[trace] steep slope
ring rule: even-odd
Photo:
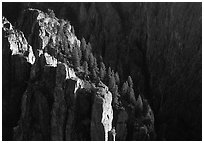
[[[22,32],[19,31],[14,29],[11,24],[7,19],[3,17],[2,21],[3,26],[2,33],[2,44],[3,42],[2,51],[2,64],[3,62],[2,69],[2,104],[3,102],[2,108],[3,122],[2,120],[3,130],[3,135],[4,139],[10,139],[12,138],[13,126],[16,126],[16,124],[19,118],[18,118],[21,112],[20,109],[21,103],[21,99],[23,94],[26,89],[29,79],[30,72],[32,64],[35,62],[35,57],[33,53],[32,48],[27,42],[27,41]]]
[[[27,7],[38,8],[42,10],[53,9],[58,17],[69,19],[75,27],[75,32],[78,37],[83,37],[91,43],[93,51],[102,55],[107,66],[109,63],[112,69],[116,69],[119,73],[121,81],[125,81],[128,75],[132,76],[135,86],[135,92],[138,87],[139,91],[143,93],[150,103],[155,115],[155,124],[158,140],[201,140],[202,128],[202,113],[201,104],[202,92],[201,88],[202,68],[202,39],[201,41],[202,33],[202,3],[123,3],[33,3],[3,3],[3,13],[14,25],[20,15],[20,11]]]
[[[201,130],[202,120],[202,92],[201,88],[202,68],[202,13],[202,3],[81,3],[76,6],[72,6],[76,14],[78,11],[79,35],[83,36],[91,42],[93,50],[103,55],[104,62],[111,65],[112,69],[118,69],[121,80],[125,80],[129,74],[133,79],[134,83],[150,102],[155,114],[156,126],[158,135],[158,139],[165,140],[201,140],[202,128]]]
[[[86,44],[85,40],[79,41],[75,35],[74,30],[69,21],[56,18],[54,13],[51,9],[46,13],[36,9],[27,9],[22,14],[18,26],[22,32],[8,29],[7,24],[3,24],[3,31],[8,34],[8,37],[3,35],[4,39],[3,44],[5,56],[5,61],[14,55],[23,55],[22,59],[26,59],[26,63],[30,63],[29,69],[22,62],[14,61],[21,66],[21,70],[25,68],[29,70],[27,78],[21,80],[27,83],[24,87],[19,95],[4,94],[3,99],[4,106],[3,107],[3,120],[5,120],[5,125],[4,130],[9,126],[10,131],[4,132],[3,140],[92,140],[112,140],[112,129],[118,126],[112,122],[117,123],[119,110],[128,110],[128,118],[131,122],[127,124],[121,134],[126,134],[122,140],[147,140],[154,139],[154,125],[153,114],[150,107],[144,98],[135,100],[134,90],[132,88],[133,85],[127,85],[127,92],[120,98],[117,94],[116,86],[111,79],[115,76],[115,72],[109,69],[103,80],[100,75],[105,71],[103,70],[99,72],[98,62],[95,56],[93,56],[92,49],[90,43]],[[14,43],[19,43],[18,38],[22,37],[26,47],[18,44],[14,47],[12,42],[4,42],[14,35],[18,35],[19,32],[22,36],[16,36],[13,40]],[[2,85],[4,90],[11,89],[8,84],[12,82],[7,75],[4,80],[9,82]],[[12,105],[8,102],[14,98],[18,98],[18,102]],[[5,114],[10,113],[12,117],[18,108],[18,114],[15,119]],[[5,76],[8,70],[6,66],[3,66]],[[139,111],[138,107],[141,103],[144,108]],[[20,78],[21,71],[15,75]],[[13,125],[8,123],[9,119],[13,121]],[[137,123],[137,131],[133,127]],[[119,109],[116,106],[120,100]],[[7,109],[11,105],[14,109]],[[119,128],[116,128],[116,133],[119,132]],[[28,42],[28,44],[23,35],[23,32]],[[16,71],[15,67],[10,71]],[[103,82],[109,85],[108,88]],[[7,52],[10,49],[12,53]],[[124,102],[122,98],[127,99]],[[11,132],[13,127],[14,133]],[[122,92],[121,88],[118,92]],[[132,100],[137,102],[132,103]],[[100,133],[95,132],[100,130]],[[119,139],[116,134],[116,139]],[[145,133],[143,130],[145,127]],[[14,87],[19,87],[15,85]]]

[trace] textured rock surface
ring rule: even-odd
[[[125,110],[121,110],[118,115],[118,119],[116,125],[116,134],[117,132],[116,136],[116,140],[124,141],[126,140],[127,132],[127,125],[128,115],[126,111]]]
[[[78,140],[84,141],[91,140],[91,130],[90,132],[91,123],[92,107],[94,94],[92,90],[87,88],[83,88],[76,91],[78,92],[74,93],[76,94],[75,109],[76,110],[70,110],[72,111],[71,114],[74,114],[73,119],[73,123],[71,127],[72,129],[71,137],[69,140]],[[69,132],[69,129],[66,130]],[[69,125],[68,123],[67,125]]]
[[[104,58],[106,63],[110,63],[112,68],[121,69],[126,69],[120,73],[125,78],[129,74],[133,77],[134,83],[138,85],[140,89],[149,100],[153,108],[155,115],[156,129],[159,134],[157,139],[176,140],[201,140],[201,110],[201,84],[201,72],[202,42],[201,37],[202,26],[201,3],[80,3],[76,4],[67,4],[69,10],[72,7],[73,13],[77,15],[73,21],[78,21],[79,28],[78,33],[90,41],[93,46],[93,50],[100,53]],[[163,133],[163,125],[165,125],[165,133]]]
[[[201,13],[202,9],[201,3],[65,3],[61,4],[47,3],[27,3],[30,7],[39,8],[45,10],[49,8],[53,9],[57,16],[69,19],[75,27],[75,32],[78,37],[85,37],[86,40],[91,42],[93,51],[102,55],[106,64],[111,64],[112,69],[118,70],[122,81],[130,74],[132,76],[134,83],[141,91],[151,104],[155,115],[155,126],[157,134],[157,139],[166,140],[201,140],[201,130],[202,117],[201,102],[202,94],[201,85],[201,68],[202,50],[201,45],[202,17]],[[45,64],[54,63],[56,66],[56,60],[64,62],[61,56],[54,56],[58,52],[53,51],[52,46],[45,47],[49,38],[56,39],[50,35],[55,31],[41,29],[42,22],[36,22],[37,17],[45,17],[45,13],[40,16],[40,11],[33,9],[24,13],[16,26],[24,32],[25,36],[32,48],[36,58],[41,54],[44,48],[48,55],[42,53],[46,60]],[[11,66],[4,66],[11,63],[10,57],[11,53],[10,48],[5,48],[9,43],[7,38],[3,38],[3,63],[9,63],[3,65],[3,93],[3,122],[13,126],[13,124],[9,123],[5,119],[13,119],[14,112],[8,112],[8,108],[14,108],[14,110],[20,107],[20,98],[25,90],[27,85],[26,83],[22,88],[15,84],[16,92],[21,88],[22,93],[14,94],[19,101],[18,105],[10,107],[7,100],[11,97],[11,82],[15,83],[14,79],[11,80],[11,73],[16,67],[11,70]],[[127,132],[134,133],[131,135],[127,133],[126,139],[131,140],[135,139],[140,140],[148,140],[147,134],[151,133],[152,127],[153,119],[148,112],[135,122],[135,117],[133,113],[126,108],[128,115],[128,121],[132,122],[127,127]],[[22,9],[26,6],[25,2],[17,5],[19,6],[8,4],[3,5],[3,9],[10,9],[13,5],[14,9]],[[18,12],[14,13],[6,13],[3,11],[3,15],[7,16],[14,22],[16,21]],[[37,66],[34,74],[38,74],[41,68],[35,63],[31,69]],[[20,64],[15,58],[15,63],[19,66],[27,65],[27,60],[23,60],[23,64]],[[22,77],[22,81],[27,81],[29,77],[19,76],[15,77]],[[67,122],[74,120],[74,110],[72,115]],[[148,118],[151,124],[148,126],[145,118]],[[87,117],[87,123],[85,127],[89,125],[89,117]],[[85,139],[90,139],[90,135],[86,135]],[[86,121],[85,117],[78,122]],[[69,52],[66,48],[61,51]],[[70,141],[72,139],[67,135],[64,139],[68,137]],[[71,131],[67,127],[66,132]],[[51,82],[47,80],[46,85]],[[21,67],[20,69],[30,69]],[[72,43],[72,37],[69,42]],[[74,93],[78,93],[75,89]],[[125,138],[123,134],[121,138]],[[80,137],[76,137],[78,141]]]
[[[91,140],[96,141],[98,141],[103,140],[108,141],[108,132],[111,131],[112,128],[113,112],[111,104],[112,100],[112,95],[108,89],[105,85],[100,85],[100,87],[96,88],[96,92],[95,94],[92,112],[91,129]]]
[[[31,29],[36,28],[35,30],[31,30],[31,33],[27,32],[27,38],[34,37],[30,43],[33,47],[28,45],[22,33],[22,32],[13,31],[8,28],[6,29],[5,23],[3,29],[6,35],[10,31],[14,33],[9,33],[8,38],[4,36],[3,47],[5,61],[13,66],[10,74],[15,76],[14,81],[20,85],[25,87],[15,96],[9,92],[9,85],[11,81],[3,84],[4,92],[3,103],[4,101],[3,112],[5,126],[3,128],[4,134],[4,140],[73,140],[91,140],[91,126],[92,114],[92,108],[94,93],[96,87],[87,81],[84,81],[77,76],[74,69],[70,65],[67,57],[74,46],[80,46],[80,42],[68,27],[66,31],[68,35],[66,39],[60,39],[61,37],[51,39],[49,44],[45,39],[48,37],[42,35],[39,31],[44,32],[50,31],[49,38],[58,35],[54,32],[55,26],[59,23],[57,19],[38,10],[30,9],[23,12],[22,30],[28,31]],[[104,140],[108,132],[112,127],[112,105],[111,107],[112,95],[107,89],[105,90],[110,97],[107,96],[103,105],[105,110],[100,111],[101,117],[101,122],[104,127]],[[60,41],[69,43],[69,47],[58,46],[50,47],[50,45],[55,44]],[[8,101],[15,98],[18,98],[18,102],[13,104],[11,109],[7,108],[12,105]],[[4,73],[5,75],[10,73],[10,68],[6,67]],[[24,17],[31,17],[33,15],[31,21],[26,21]],[[23,73],[28,72],[23,76],[27,76],[27,78],[18,76]],[[19,114],[17,119],[11,119],[18,113]],[[62,21],[69,26],[68,21]],[[28,25],[23,25],[28,22],[33,24]],[[107,113],[109,113],[110,119],[107,119]],[[47,20],[51,27],[46,25]],[[16,90],[21,88],[15,85]],[[26,67],[28,63],[33,66]],[[19,83],[21,82],[26,82],[26,85]],[[61,54],[61,57],[56,56],[56,54]],[[98,90],[105,87],[98,87],[97,90]],[[22,43],[22,47],[17,45]],[[6,77],[4,81],[7,81],[8,77]],[[12,136],[12,129],[13,128],[14,133]],[[32,51],[33,48],[35,55],[35,57]],[[22,109],[13,109],[17,107]],[[21,38],[19,42],[17,38]],[[22,95],[22,102],[20,100]]]
[[[63,140],[64,134],[64,128],[67,110],[67,107],[65,99],[65,92],[63,86],[64,83],[66,78],[66,66],[63,64],[58,64],[56,71],[56,85],[54,91],[54,101],[51,113],[52,118],[51,119],[51,132],[52,130],[51,136],[51,140],[55,140],[55,141],[59,140]]]
[[[3,17],[2,38],[2,75],[3,73],[2,80],[2,100],[3,106],[2,104],[3,126],[3,136],[7,139],[12,138],[13,134],[12,127],[16,125],[20,115],[21,98],[26,88],[29,79],[31,64],[33,64],[35,60],[35,58],[33,54],[31,46],[28,44],[22,32],[15,30],[7,19]]]
[[[26,91],[23,96],[22,101],[21,112],[21,116],[17,127],[14,128],[14,133],[16,133],[16,135],[14,135],[14,140],[50,140],[51,128],[50,124],[51,120],[51,113],[54,96],[56,93],[53,95],[54,91],[55,83],[56,68],[52,67],[45,66],[41,69],[39,69],[41,72],[41,78],[34,82],[29,83],[29,84]],[[38,66],[42,66],[41,62],[37,63]],[[32,70],[38,70],[37,68],[33,68]],[[41,58],[39,58],[39,62]]]
[[[22,25],[20,26],[23,31],[27,32],[27,37],[33,48],[36,58],[37,58],[35,63],[31,69],[31,82],[28,86],[29,92],[25,92],[24,95],[25,101],[22,102],[22,109],[21,118],[17,127],[15,127],[15,131],[16,135],[14,137],[15,140],[64,140],[72,134],[66,134],[66,124],[68,117],[68,108],[75,108],[75,96],[75,92],[81,82],[77,78],[73,71],[70,67],[68,68],[67,62],[63,59],[56,56],[56,49],[50,49],[53,48],[49,46],[48,40],[52,39],[52,44],[56,44],[60,39],[51,38],[56,37],[56,25],[59,25],[58,19],[54,17],[50,17],[46,14],[38,10],[31,9],[24,11],[24,12],[21,18]],[[76,38],[68,29],[71,35],[67,40],[72,47]],[[71,82],[70,88],[66,86],[66,80],[76,80],[76,82]],[[68,92],[65,88],[65,86],[70,89]],[[30,23],[29,27],[24,25]],[[62,63],[58,60],[64,61],[66,63]],[[73,118],[70,113],[69,118]],[[46,32],[49,34],[47,35],[43,34]],[[29,17],[33,18],[25,20]],[[73,105],[69,105],[71,101]]]

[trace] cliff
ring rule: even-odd
[[[113,76],[111,70],[111,78],[108,73],[104,80],[100,76],[97,63],[100,63],[92,53],[92,48],[82,40],[78,40],[69,21],[56,18],[54,12],[50,9],[47,14],[39,10],[30,8],[23,11],[18,24],[19,30],[15,30],[7,20],[3,18],[3,102],[3,140],[109,140],[113,138],[112,129],[116,127],[116,135],[116,140],[149,140],[154,139],[154,126],[153,113],[147,101],[139,96],[135,105],[131,103],[129,90],[133,90],[131,85],[128,89],[127,95],[128,100],[124,102],[122,97],[118,99],[119,96],[114,93],[116,85],[112,86],[112,81],[110,80]],[[127,116],[122,120],[119,112],[127,112]],[[117,98],[120,102],[119,107],[115,108],[116,101]],[[140,111],[137,105],[143,105]],[[119,131],[122,137],[117,137]],[[121,121],[123,130],[120,130]],[[88,59],[86,55],[88,49]]]
[[[202,73],[202,4],[200,3],[71,3],[73,4],[65,3],[63,9],[64,13],[56,9],[58,15],[66,17],[71,17],[73,22],[79,25],[75,31],[81,36],[90,41],[92,45],[93,51],[102,55],[105,63],[110,65],[112,69],[116,69],[119,73],[121,80],[125,80],[130,74],[135,84],[148,100],[154,112],[155,118],[155,127],[159,140],[201,140],[202,134],[202,101],[201,103],[202,95]],[[41,3],[39,7],[44,8],[54,6]],[[71,10],[74,17],[69,16]],[[37,4],[32,6],[37,6]]]
[[[46,12],[48,8],[55,11],[56,17],[70,20],[75,29],[75,35],[80,39],[85,38],[90,44],[95,55],[102,55],[104,64],[112,70],[117,71],[120,77],[120,83],[117,88],[122,91],[121,83],[126,81],[130,74],[135,85],[133,86],[138,109],[135,112],[134,105],[131,105],[127,98],[127,102],[121,101],[122,97],[122,92],[116,92],[110,88],[113,98],[112,102],[117,102],[119,99],[119,104],[113,106],[113,126],[116,130],[116,140],[132,140],[133,136],[145,133],[147,129],[151,131],[148,127],[145,118],[140,118],[143,123],[139,124],[141,128],[138,128],[139,122],[133,126],[135,120],[132,116],[134,112],[139,113],[142,117],[141,109],[149,111],[149,113],[143,115],[150,118],[149,120],[154,121],[154,126],[150,123],[150,128],[154,127],[157,135],[156,140],[202,140],[202,80],[202,13],[202,3],[104,3],[31,3],[2,3],[2,14],[9,19],[9,21],[24,33],[25,37],[32,47],[34,55],[36,52],[36,47],[40,47],[39,43],[41,38],[37,39],[39,33],[29,35],[36,20],[38,15],[32,13],[39,10],[26,11],[27,15],[23,19],[21,11],[27,8],[36,8]],[[11,59],[9,48],[3,48],[3,86],[3,134],[8,132],[4,137],[11,139],[12,126],[16,126],[17,118],[21,112],[20,107],[20,99],[27,87],[27,82],[21,81],[28,81],[31,65],[24,60],[20,64]],[[150,111],[146,105],[145,97],[154,113],[154,120],[150,117]],[[14,69],[19,69],[18,66],[22,68],[18,71],[24,73],[22,77],[13,73]],[[10,47],[7,38],[3,38],[3,47]],[[83,129],[88,129],[86,132],[90,139],[90,132],[87,126],[91,126],[89,121]],[[148,135],[139,136],[138,140],[146,139]],[[90,102],[85,102],[91,107],[94,101],[92,98]],[[107,85],[110,85],[107,81],[102,81]],[[136,134],[132,135],[133,130],[137,131]],[[20,82],[16,82],[18,78],[21,78]],[[86,117],[87,121],[92,117]],[[37,31],[38,27],[33,31]]]

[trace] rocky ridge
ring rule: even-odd
[[[121,101],[117,108],[113,105],[112,98],[114,102],[117,97],[112,89],[106,86],[101,80],[94,76],[94,71],[89,64],[89,75],[82,76],[85,72],[82,66],[76,66],[77,62],[73,56],[80,55],[79,51],[76,55],[76,49],[83,49],[83,41],[78,40],[74,33],[74,30],[69,21],[56,18],[54,13],[51,9],[46,13],[36,9],[28,9],[23,12],[20,20],[19,31],[13,29],[11,24],[3,17],[3,74],[8,75],[3,81],[3,115],[3,121],[7,126],[9,118],[13,123],[4,138],[16,140],[108,140],[112,137],[111,130],[116,127],[116,140],[149,140],[154,139],[154,116],[152,111],[146,100],[139,95],[137,98],[133,96],[135,102],[130,104],[130,99],[123,101],[123,97],[117,99]],[[11,100],[16,98],[21,99],[15,106],[9,109]],[[25,83],[18,95],[9,93],[9,90],[16,92],[19,90],[17,84],[21,85]],[[12,120],[12,116],[17,111],[19,119]],[[26,69],[26,76],[18,80],[19,76],[25,72]],[[7,61],[17,56],[21,61],[15,60]],[[14,86],[8,86],[11,82],[17,83]],[[9,75],[15,75],[13,79],[9,79]],[[88,58],[93,57],[96,66],[96,59],[93,55]],[[9,73],[16,70],[15,74]],[[90,48],[88,53],[92,53]],[[17,107],[21,109],[12,109]],[[86,48],[91,45],[87,44]],[[9,112],[11,115],[6,116]],[[140,109],[137,105],[141,105]]]
[[[112,3],[97,3],[91,2],[83,3],[42,3],[29,3],[2,3],[2,14],[7,17],[12,24],[17,26],[16,22],[18,17],[22,14],[19,12],[27,7],[37,8],[44,11],[49,8],[54,10],[57,17],[62,18],[69,19],[74,26],[77,37],[81,39],[83,37],[92,44],[92,51],[102,55],[104,63],[117,71],[120,76],[120,81],[124,82],[129,74],[134,81],[135,93],[137,95],[137,88],[148,100],[154,112],[155,120],[155,128],[157,135],[157,140],[202,140],[202,91],[202,16],[202,3],[146,3],[140,2],[126,3],[122,2]],[[28,16],[27,20],[32,18]],[[27,24],[22,27],[28,27]],[[32,23],[26,23],[29,25]]]

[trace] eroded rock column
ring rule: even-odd
[[[101,86],[96,88],[95,97],[94,102],[92,108],[92,113],[91,130],[91,140],[100,141],[98,140],[102,141],[104,140],[107,141],[108,139],[108,132],[111,131],[112,128],[113,112],[111,104],[112,100],[112,95],[111,93],[105,85],[103,85]]]

